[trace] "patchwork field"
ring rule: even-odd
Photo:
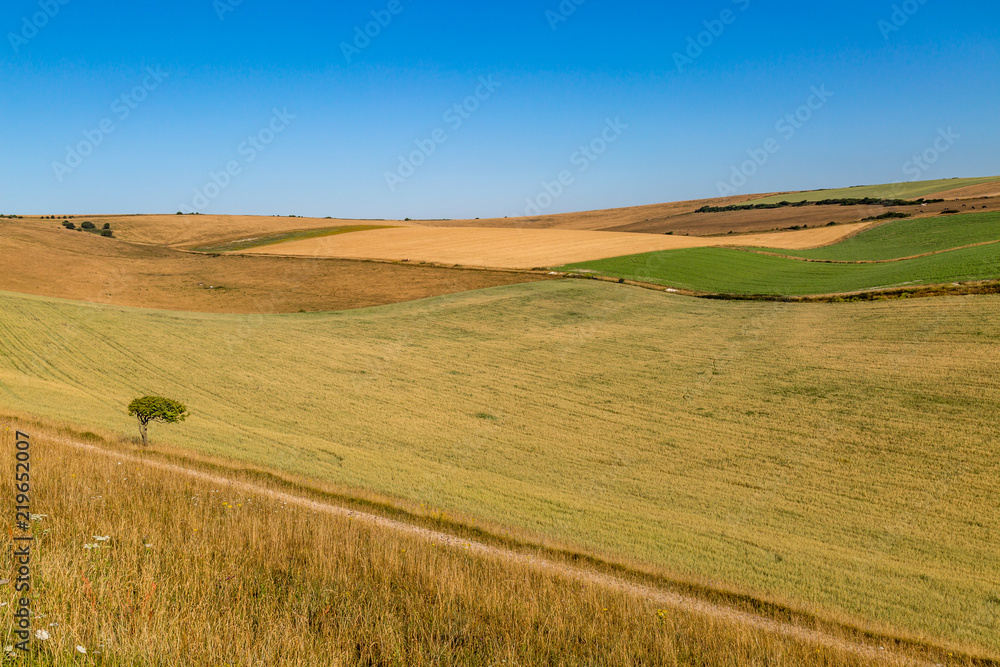
[[[62,229],[60,219],[0,219],[0,342],[0,414],[67,427],[121,451],[135,450],[126,403],[151,392],[181,399],[193,413],[183,424],[152,427],[152,455],[268,479],[295,479],[301,490],[405,516],[406,520],[534,549],[548,558],[592,557],[701,600],[720,600],[762,618],[859,635],[853,629],[1000,659],[1000,513],[991,493],[1000,470],[996,414],[1000,404],[1000,296],[803,304],[701,300],[602,281],[561,279],[550,267],[705,292],[739,295],[810,295],[1000,278],[1000,201],[988,198],[996,178],[889,186],[901,198],[944,186],[973,198],[924,206],[828,206],[693,214],[702,205],[738,204],[748,197],[509,220],[403,222],[237,216],[92,216],[113,228],[114,238]],[[237,662],[245,645],[288,647],[273,664],[313,664],[317,655],[340,656],[344,664],[432,662],[453,654],[458,664],[532,663],[710,665],[873,664],[869,660],[687,608],[666,610],[632,591],[599,587],[479,552],[465,552],[338,518],[297,511],[244,491],[213,505],[213,489],[148,470],[121,468],[46,444],[41,459],[58,461],[38,489],[46,510],[44,599],[59,637],[36,657],[39,664],[63,665],[78,645],[102,649],[101,664],[161,664],[182,650],[205,664]],[[109,548],[80,554],[80,541],[92,534],[115,534]],[[201,605],[178,606],[185,586],[207,590]],[[906,220],[856,222],[888,211],[910,213]],[[823,197],[889,194],[884,190],[823,191]],[[286,519],[286,533],[267,532],[276,512]],[[291,563],[261,568],[279,550]],[[973,664],[936,653],[930,663]],[[219,620],[218,608],[246,609]],[[282,628],[282,637],[251,629]]]
[[[247,254],[270,254],[290,256],[327,257],[423,262],[452,265],[529,269],[656,250],[742,244],[794,248],[806,248],[833,242],[863,229],[866,225],[862,223],[788,232],[731,237],[696,237],[556,229],[532,230],[524,229],[454,228],[445,229],[417,226],[383,229],[281,243],[242,251]]]
[[[583,271],[703,292],[742,295],[801,295],[832,294],[901,286],[987,280],[1000,278],[1000,244],[991,242],[1000,240],[1000,216],[989,213],[953,217],[898,221],[875,227],[840,243],[819,249],[786,251],[770,245],[770,252],[812,259],[830,259],[848,262],[885,260],[929,253],[935,254],[881,263],[826,263],[757,252],[753,249],[705,248],[648,253],[568,265],[560,268],[569,271]],[[988,245],[964,247],[975,243]]]
[[[751,200],[747,203],[777,203],[783,201],[815,201],[838,198],[897,198],[901,199],[934,198],[948,198],[941,196],[954,190],[989,185],[988,192],[993,192],[994,187],[1000,186],[1000,176],[988,177],[944,179],[931,181],[917,181],[882,185],[860,186],[838,189],[783,193]]]
[[[57,221],[3,220],[0,225],[0,289],[90,302],[172,310],[232,313],[263,313],[338,310],[380,305],[475,289],[543,279],[547,276],[487,271],[456,271],[432,267],[363,262],[279,258],[263,256],[211,256],[62,229]]]
[[[1000,520],[993,491],[1000,468],[996,414],[1000,405],[1000,298],[991,296],[856,304],[789,304],[704,301],[591,281],[553,281],[493,289],[347,313],[259,316],[155,312],[0,294],[0,396],[5,410],[36,414],[101,431],[129,434],[136,429],[123,408],[133,396],[152,391],[184,400],[193,413],[187,423],[151,430],[155,442],[280,470],[454,516],[633,562],[650,563],[679,578],[740,590],[857,624],[1000,652],[1000,554],[994,546]]]

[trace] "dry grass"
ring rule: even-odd
[[[845,188],[809,191],[794,193],[781,193],[753,200],[752,203],[777,203],[784,200],[793,201],[816,201],[837,198],[897,198],[913,200],[919,198],[930,199],[933,193],[989,183],[1000,183],[1000,176],[984,177],[943,179],[924,181],[911,181],[887,184],[856,186]]]
[[[727,237],[701,237],[555,229],[432,228],[418,226],[384,229],[282,243],[243,251],[248,254],[420,261],[439,264],[526,269],[559,265],[660,250],[740,244],[788,248],[808,248],[835,242],[864,228],[864,223],[789,232]]]
[[[116,235],[124,240],[180,248],[190,248],[216,245],[241,239],[307,230],[324,229],[337,226],[406,225],[406,222],[367,220],[265,216],[213,215],[101,215],[89,216],[77,215],[74,221],[91,220],[98,223],[110,222]]]
[[[259,257],[209,256],[182,252],[169,248],[139,244],[61,229],[59,221],[0,220],[0,289],[90,302],[160,309],[224,313],[271,313],[340,310],[380,305],[481,288],[544,279],[544,276],[484,271],[457,271],[426,266],[406,266],[380,263]]]
[[[617,558],[649,563],[682,578],[724,586],[852,622],[998,651],[1000,560],[995,538],[1000,522],[993,491],[1000,468],[997,440],[1000,299],[989,296],[858,304],[711,303],[590,281],[557,281],[470,293],[352,313],[253,317],[141,312],[0,294],[0,385],[2,406],[123,434],[135,430],[122,407],[139,393],[156,392],[185,401],[194,413],[185,424],[154,430],[151,437],[188,449],[382,495]]]
[[[950,200],[991,197],[996,197],[1000,196],[1000,180],[993,182],[946,190],[928,195],[927,198],[941,198]]]
[[[33,625],[50,633],[50,640],[34,642],[36,665],[244,665],[249,666],[388,665],[709,665],[725,667],[817,665],[843,667],[873,664],[871,660],[691,614],[659,609],[643,600],[496,559],[473,555],[353,521],[316,513],[223,486],[187,479],[147,467],[48,443],[49,433],[32,428],[33,511],[47,516],[32,524],[35,537]],[[0,421],[0,452],[13,452],[13,429],[23,425]],[[7,587],[0,619],[5,629],[13,625],[14,593]],[[13,506],[11,484],[1,485],[0,504]],[[2,538],[7,553],[11,545],[6,531]]]

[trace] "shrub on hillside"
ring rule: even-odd
[[[80,224],[81,228],[89,230],[97,228],[96,227],[93,222],[88,221],[85,221]]]
[[[110,223],[104,223],[103,228],[105,230],[109,230],[110,228]]]
[[[101,236],[104,237],[112,237],[113,235],[113,231],[109,229],[103,229],[101,232]]]

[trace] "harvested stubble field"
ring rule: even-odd
[[[994,546],[1000,520],[992,490],[1000,470],[996,415],[1000,402],[1000,298],[978,297],[856,304],[713,303],[590,281],[554,281],[494,289],[348,313],[248,317],[138,311],[15,295],[0,296],[0,380],[5,408],[123,434],[134,430],[122,407],[139,393],[156,392],[184,400],[194,413],[186,423],[151,434],[196,453],[225,457],[332,483],[350,493],[374,493],[426,509],[629,562],[650,564],[675,577],[739,591],[863,626],[1000,653],[1000,555]]]
[[[49,640],[35,641],[31,664],[128,666],[211,665],[310,667],[321,665],[609,665],[716,665],[734,667],[753,665],[860,667],[871,659],[686,612],[661,608],[646,600],[506,560],[468,553],[417,537],[288,504],[259,493],[182,476],[114,456],[98,455],[50,442],[58,433],[32,426],[33,507],[41,517],[33,523],[34,628],[48,632]],[[1,420],[0,450],[13,452],[15,429],[25,427],[21,421]],[[0,620],[6,629],[14,626],[15,593],[5,585]],[[12,485],[2,485],[0,501],[13,507]],[[13,545],[6,530],[0,539],[8,553]],[[7,629],[3,645],[16,643]]]
[[[658,250],[728,245],[766,245],[789,248],[807,248],[834,242],[865,228],[867,224],[853,224],[805,230],[730,237],[700,237],[554,229],[431,228],[418,226],[382,229],[282,243],[242,251],[249,254],[429,262],[439,264],[524,269],[530,269]]]
[[[202,215],[99,215],[95,216],[76,216],[76,219],[89,219],[102,224],[108,221],[116,231],[116,235],[124,240],[188,249],[215,245],[245,239],[308,230],[316,230],[334,227],[355,227],[411,224],[407,222],[276,216]],[[40,222],[52,224],[44,220]]]
[[[660,233],[673,230],[677,233],[688,233],[694,235],[709,235],[726,234],[731,231],[738,233],[759,230],[785,229],[794,226],[822,227],[833,221],[839,224],[852,223],[893,211],[911,214],[914,219],[941,215],[945,209],[959,209],[966,213],[972,208],[996,212],[1000,210],[1000,199],[977,198],[961,202],[949,201],[919,206],[912,206],[888,208],[883,206],[847,206],[835,205],[811,206],[709,213],[689,213],[666,219],[653,220],[610,229],[616,231]]]
[[[546,279],[546,276],[490,271],[457,271],[427,266],[407,266],[382,263],[300,259],[259,256],[212,256],[178,251],[167,247],[127,242],[62,229],[57,221],[0,221],[0,289],[90,302],[160,309],[226,313],[271,313],[338,310],[374,306],[487,287]]]

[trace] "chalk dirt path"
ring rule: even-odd
[[[849,641],[826,633],[755,615],[693,597],[636,584],[621,578],[469,540],[376,515],[348,509],[338,505],[320,502],[254,484],[235,481],[227,478],[180,466],[107,450],[91,445],[63,438],[53,438],[52,441],[85,451],[185,476],[216,485],[229,487],[314,511],[364,522],[377,527],[422,538],[467,552],[526,565],[541,571],[555,573],[568,578],[628,594],[684,612],[703,615],[725,622],[750,627],[815,645],[847,651],[874,662],[885,664],[931,667],[935,664],[895,653],[883,648]]]

